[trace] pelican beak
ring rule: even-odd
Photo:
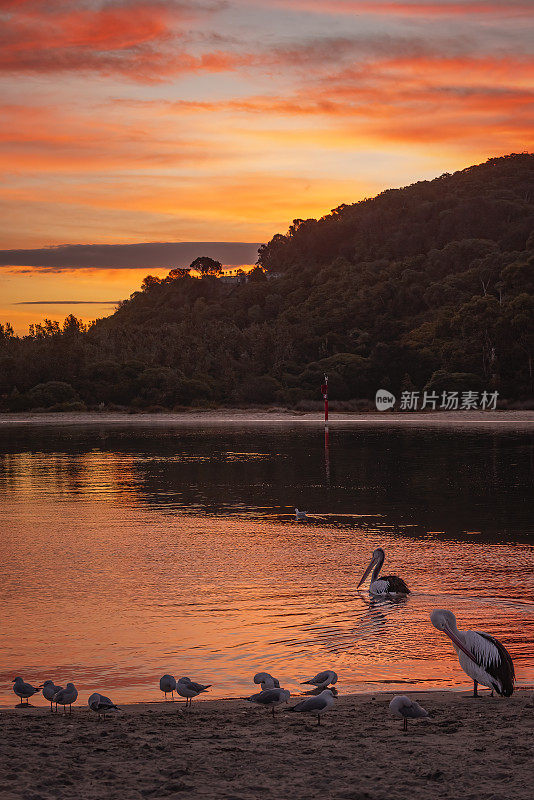
[[[376,558],[372,558],[359,583],[357,587],[358,589],[364,583],[367,577],[373,568],[376,562]]]
[[[470,659],[474,663],[478,665],[477,661],[473,655],[453,633],[449,629],[445,627],[443,630],[444,632],[458,648],[466,654]]]

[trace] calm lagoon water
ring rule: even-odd
[[[534,441],[529,431],[506,432],[337,425],[331,428],[327,451],[322,427],[291,424],[217,427],[106,425],[0,428],[0,586],[3,614],[0,636],[0,705],[15,705],[10,680],[18,674],[35,683],[51,677],[60,684],[71,680],[79,687],[81,703],[96,689],[121,702],[158,699],[158,679],[165,671],[214,684],[210,697],[243,696],[252,691],[251,676],[260,669],[274,672],[286,687],[296,692],[300,681],[327,667],[339,672],[339,691],[468,686],[449,641],[430,626],[429,611],[443,606],[457,613],[459,627],[483,629],[501,638],[513,656],[520,686],[534,684],[534,517],[533,513]],[[400,603],[376,602],[356,587],[374,548],[380,545],[386,550],[385,571],[402,575],[414,593]],[[294,522],[295,505],[309,513],[307,523]]]

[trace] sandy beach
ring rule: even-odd
[[[313,719],[279,710],[274,720],[265,711],[240,700],[196,702],[187,712],[182,702],[164,702],[123,707],[122,712],[99,723],[96,715],[80,702],[70,717],[51,714],[40,697],[33,708],[7,711],[0,713],[0,798],[32,800],[119,798],[220,798],[226,800],[254,800],[261,797],[307,800],[314,798],[333,798],[341,800],[427,800],[503,800],[527,796],[534,783],[533,751],[534,708],[530,706],[531,690],[517,692],[509,699],[491,698],[486,691],[476,700],[466,692],[410,692],[431,714],[428,719],[410,721],[408,733],[402,733],[402,722],[387,713],[392,693],[340,696],[319,728]]]
[[[275,407],[263,409],[257,407],[248,409],[219,409],[148,413],[104,412],[64,412],[60,413],[42,412],[0,413],[0,428],[33,425],[58,426],[104,425],[153,426],[190,425],[195,426],[261,424],[295,424],[324,425],[323,412],[305,412]],[[476,411],[380,413],[332,412],[329,418],[329,426],[339,425],[422,427],[500,429],[531,429],[534,425],[534,411]]]

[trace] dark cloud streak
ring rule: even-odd
[[[0,266],[9,267],[31,267],[44,271],[60,271],[85,268],[118,269],[142,269],[186,267],[198,256],[208,256],[221,261],[224,265],[233,266],[255,263],[260,243],[226,242],[190,242],[160,243],[151,243],[108,245],[95,244],[63,245],[48,248],[0,250]]]

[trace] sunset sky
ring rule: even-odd
[[[344,201],[349,203],[382,190],[453,171],[494,156],[531,149],[534,61],[533,0],[494,2],[482,0],[377,1],[327,0],[115,0],[0,0],[1,164],[0,321],[10,320],[19,333],[45,316],[60,319],[72,312],[86,320],[113,312],[113,303],[136,289],[146,273],[163,274],[179,260],[156,268],[145,250],[128,267],[119,256],[122,249],[88,250],[81,264],[32,253],[15,256],[5,252],[71,244],[129,244],[153,242],[252,243],[220,255],[226,263],[250,263],[250,251],[277,232],[285,232],[293,217],[319,217]],[[199,244],[197,255],[217,255],[217,247]]]

